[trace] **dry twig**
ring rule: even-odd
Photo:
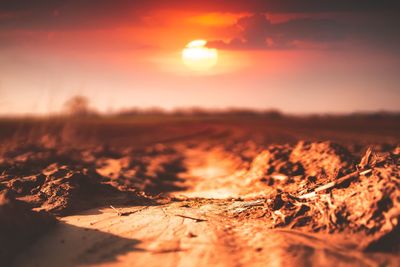
[[[120,216],[128,216],[135,213],[143,210],[149,207],[144,207],[144,208],[133,211],[130,211],[122,212],[117,209],[111,205],[110,204],[110,208],[112,208],[115,212],[116,210],[117,215]]]
[[[188,216],[177,214],[173,214],[176,216],[181,217],[187,219],[195,220],[197,222],[202,222],[207,221],[206,219],[196,218]]]
[[[372,172],[372,169],[368,169],[360,172],[361,171],[356,171],[347,175],[344,176],[336,180],[323,185],[318,187],[312,192],[299,196],[300,199],[307,199],[315,197],[317,193],[325,191],[333,188],[345,182],[360,176],[368,174]]]

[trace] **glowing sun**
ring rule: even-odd
[[[184,64],[193,70],[200,71],[205,71],[210,69],[217,64],[218,60],[218,51],[215,49],[206,47],[207,41],[203,40],[195,40],[188,43],[182,52],[182,59]]]

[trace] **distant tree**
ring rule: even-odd
[[[78,95],[71,98],[65,102],[64,107],[65,112],[69,115],[74,116],[87,116],[92,115],[95,113],[90,107],[89,103],[90,103],[88,98],[87,97]]]
[[[273,109],[269,109],[271,110],[267,110],[263,112],[265,117],[273,119],[280,119],[284,117],[284,115],[281,111]]]

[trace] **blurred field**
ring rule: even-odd
[[[16,142],[21,143],[39,142],[46,138],[57,139],[58,144],[106,144],[114,146],[144,146],[156,143],[172,143],[182,141],[207,139],[208,140],[251,140],[261,145],[276,143],[291,143],[301,140],[320,141],[329,140],[346,144],[394,144],[400,140],[400,115],[380,114],[368,115],[328,116],[315,116],[303,117],[279,116],[275,118],[268,116],[251,114],[247,115],[214,115],[141,115],[126,117],[111,116],[82,118],[70,117],[36,118],[6,118],[0,119],[0,141],[3,146]]]

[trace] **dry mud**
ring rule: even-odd
[[[138,149],[132,147],[112,148],[105,146],[86,148],[56,148],[43,145],[17,146],[5,152],[0,159],[0,200],[1,261],[13,262],[17,266],[144,266],[356,266],[399,266],[400,175],[399,163],[400,149],[397,145],[375,146],[371,149],[364,145],[355,150],[332,142],[313,142],[301,141],[293,144],[261,146],[247,140],[215,143],[203,142],[180,142],[167,145],[158,144]]]

